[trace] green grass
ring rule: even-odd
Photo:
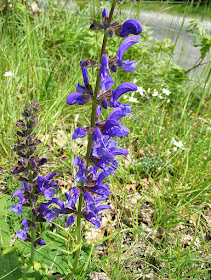
[[[172,1],[148,1],[140,0],[140,2],[134,3],[132,2],[124,3],[124,6],[129,8],[130,9],[132,7],[137,10],[140,9],[143,11],[152,11],[158,13],[165,13],[177,16],[182,16],[200,19],[201,20],[211,20],[211,6],[208,2],[203,5],[194,5],[185,1],[176,2]]]
[[[120,70],[114,75],[115,82],[114,89],[119,83],[136,80],[136,84],[144,89],[146,94],[150,99],[150,103],[137,92],[132,97],[138,100],[132,104],[133,115],[122,121],[132,132],[125,138],[120,140],[120,146],[128,149],[130,153],[128,160],[120,159],[121,165],[116,176],[110,179],[111,191],[109,202],[113,211],[104,215],[103,226],[97,233],[92,227],[84,223],[85,239],[82,248],[81,264],[86,263],[84,270],[76,279],[90,279],[92,272],[104,273],[112,279],[141,279],[145,277],[153,279],[210,279],[210,238],[211,234],[210,207],[210,168],[211,132],[210,85],[208,77],[210,69],[209,64],[198,78],[188,77],[186,72],[172,61],[173,44],[168,40],[152,43],[146,27],[142,39],[148,47],[141,44],[134,45],[124,56],[128,59],[135,59],[137,68],[134,73],[126,73]],[[89,25],[95,13],[99,16],[104,2],[100,2],[95,11],[91,8],[78,8],[74,11],[54,10],[51,4],[47,13],[41,12],[40,16],[32,15],[26,6],[15,4],[13,11],[1,15],[0,20],[2,35],[0,39],[0,77],[1,81],[0,128],[0,184],[3,192],[0,196],[1,232],[0,272],[6,280],[21,279],[21,268],[29,252],[28,244],[16,239],[10,248],[10,242],[18,228],[22,217],[18,217],[10,211],[11,195],[18,187],[19,183],[11,171],[15,165],[16,157],[12,150],[17,140],[15,125],[25,105],[34,99],[41,104],[37,133],[43,144],[39,150],[39,154],[48,158],[48,163],[42,169],[42,176],[53,171],[58,172],[57,181],[62,191],[70,189],[73,157],[84,154],[86,147],[84,139],[73,141],[70,136],[77,126],[88,126],[90,115],[91,104],[70,107],[66,105],[66,98],[82,80],[79,61],[88,57],[97,59],[102,36],[89,31]],[[68,233],[64,228],[64,217],[55,221],[53,236],[47,224],[43,233],[48,246],[39,249],[36,258],[36,269],[28,272],[27,279],[55,279],[53,272],[65,273],[73,257],[75,232],[73,225]],[[109,41],[108,49],[110,57],[116,54],[121,38],[115,38]],[[90,84],[95,84],[95,70],[89,69]],[[131,94],[120,100],[124,103],[130,103]],[[4,72],[14,72],[14,77],[4,77]],[[182,141],[182,147],[175,149],[174,140],[178,143]],[[168,89],[170,93],[167,97],[162,88]],[[110,112],[104,112],[101,119],[106,118]],[[57,197],[63,197],[59,191]]]

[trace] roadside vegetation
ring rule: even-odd
[[[195,3],[190,1],[149,1],[141,0],[138,2],[131,2],[133,3],[129,2],[129,0],[127,4],[130,8],[132,4],[134,9],[140,9],[144,11],[153,11],[159,13],[164,13],[171,14],[177,16],[182,16],[194,18],[198,18],[200,20],[211,20],[211,5],[208,1],[204,1],[202,5],[199,3],[203,1],[195,1]]]
[[[81,264],[85,264],[84,269],[75,279],[110,279],[114,280],[127,279],[194,279],[209,280],[211,276],[211,195],[210,191],[211,183],[210,171],[211,129],[210,85],[211,67],[208,63],[201,75],[196,78],[172,61],[174,46],[171,40],[153,41],[153,35],[145,23],[141,22],[144,31],[138,44],[133,45],[125,54],[124,58],[136,61],[136,69],[130,76],[130,80],[139,86],[139,91],[123,96],[120,102],[132,104],[133,115],[125,121],[125,125],[131,130],[130,136],[121,139],[121,145],[130,151],[130,157],[123,159],[116,175],[112,180],[110,204],[112,211],[104,215],[101,228],[97,230],[84,222],[83,231],[86,240],[82,245]],[[58,199],[71,187],[72,164],[75,153],[84,153],[86,144],[84,139],[72,140],[71,136],[76,127],[85,125],[90,114],[90,104],[71,107],[66,105],[66,97],[75,90],[75,85],[83,80],[78,61],[88,58],[95,59],[101,45],[102,35],[88,29],[93,18],[100,18],[103,7],[109,7],[109,2],[93,0],[94,1],[79,1],[73,10],[66,10],[58,5],[50,3],[43,9],[33,10],[29,4],[17,1],[3,7],[0,13],[0,79],[1,83],[0,122],[0,280],[24,279],[21,273],[30,250],[26,243],[14,237],[22,220],[10,210],[12,193],[21,185],[12,173],[17,159],[13,149],[17,139],[15,125],[25,105],[34,99],[40,104],[39,124],[36,132],[42,141],[39,152],[40,156],[46,156],[49,162],[43,170],[43,176],[52,172],[58,173],[55,180],[59,184]],[[69,265],[73,262],[75,233],[74,226],[67,229],[63,226],[65,222],[61,219],[52,225],[53,232],[49,230],[49,226],[45,224],[42,228],[47,245],[37,251],[35,267],[28,272],[26,279],[62,279]],[[164,12],[180,13],[186,16],[194,16],[195,7],[186,4],[178,6],[164,3],[158,7]],[[118,4],[116,17],[124,9],[157,10],[157,3],[149,4],[141,1],[128,3]],[[205,30],[199,39],[198,47],[203,55],[210,55],[211,37]],[[115,37],[109,41],[108,53],[111,58],[116,55],[117,47],[123,39]],[[197,8],[197,17],[210,18],[210,6]],[[116,71],[117,84],[129,81],[128,73]],[[95,83],[94,69],[90,77],[90,84]]]

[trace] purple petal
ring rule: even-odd
[[[122,137],[128,135],[130,131],[129,130],[128,128],[123,125],[119,124],[117,121],[113,120],[107,120],[103,133],[106,135],[109,135],[111,137]]]
[[[135,63],[132,59],[132,61],[127,60],[121,61],[123,60],[117,60],[116,65],[121,68],[127,72],[133,72],[135,69],[136,68]]]
[[[101,205],[97,206],[97,213],[103,210],[107,209],[111,209],[112,208],[108,205]]]
[[[122,42],[118,50],[117,55],[119,59],[121,59],[126,51],[127,51],[128,48],[139,41],[138,37],[132,36],[133,37],[129,37]]]
[[[120,31],[120,36],[122,37],[126,37],[130,34],[138,35],[142,32],[142,28],[139,22],[133,19],[129,20],[127,20],[123,25],[121,30]]]
[[[101,59],[101,67],[100,72],[101,86],[102,90],[106,91],[110,89],[112,86],[114,82],[112,78],[111,76],[110,78],[107,72],[108,68],[109,70],[108,63],[108,59],[106,55],[104,54]]]
[[[25,230],[24,229],[20,231],[18,231],[17,230],[16,235],[19,239],[26,240],[27,236],[27,234]]]
[[[86,93],[86,89],[84,85],[83,87],[79,82],[76,88],[76,92],[78,93],[85,94]]]
[[[35,243],[35,244],[42,245],[40,246],[46,245],[46,244],[43,239],[40,238],[36,240]]]
[[[18,214],[19,215],[21,215],[23,212],[22,208],[22,204],[20,202],[14,205],[11,205],[11,211]]]
[[[74,219],[71,215],[67,220],[66,225],[66,227],[69,227],[73,222],[74,224]]]
[[[128,155],[129,153],[126,149],[120,148],[113,148],[109,151],[115,156],[120,155]]]
[[[84,104],[84,100],[82,94],[76,92],[71,94],[67,97],[66,102],[69,106],[70,105],[77,104],[82,105]]]
[[[118,107],[113,110],[110,115],[109,114],[108,120],[111,120],[112,119],[117,121],[122,118],[122,117],[127,116],[131,113],[131,109],[130,106],[127,106],[123,108]]]
[[[79,170],[75,177],[74,176],[74,180],[77,182],[84,183],[88,180],[87,179],[85,176],[85,164],[79,159],[81,158],[75,157],[73,165],[74,169],[77,166],[79,166]]]
[[[101,226],[100,221],[96,220],[95,215],[94,217],[93,213],[89,213],[88,217],[85,219],[94,225],[95,229],[96,229],[100,228],[100,224]]]
[[[51,221],[56,218],[58,215],[58,213],[53,211],[46,214],[47,221],[46,219],[47,223],[53,222]]]
[[[55,171],[54,173],[52,173],[46,176],[46,180],[50,180],[56,175]]]
[[[26,218],[22,220],[21,225],[25,225],[24,226],[23,230],[19,231],[16,232],[17,237],[23,240],[25,240],[27,237],[27,232],[29,229],[28,225],[28,221]]]
[[[29,191],[28,186],[29,185],[25,182],[23,183],[25,184],[20,187],[23,189],[23,190],[28,192]]]
[[[105,7],[102,13],[102,18],[107,17],[108,17],[108,11]]]
[[[43,191],[43,194],[46,200],[51,200],[54,195],[55,195],[55,190],[50,188],[48,189]]]
[[[63,201],[57,198],[52,198],[51,201],[51,203],[55,203],[56,204],[61,208],[62,212],[65,212],[65,209]]]
[[[85,86],[86,85],[89,84],[88,76],[88,72],[86,68],[81,68],[84,81]]]
[[[47,164],[47,159],[46,158],[42,158],[39,162],[39,166],[41,166],[45,164],[46,162]]]
[[[138,88],[137,85],[136,85],[132,83],[126,82],[121,84],[113,91],[111,92],[113,93],[112,96],[111,100],[114,102],[122,95],[127,92],[132,91],[137,91]]]
[[[86,136],[86,133],[83,127],[78,127],[74,132],[72,136],[72,139],[82,138]]]
[[[105,91],[109,90],[112,86],[114,82],[112,78],[113,77],[110,77],[107,73],[106,71],[105,73],[101,73],[100,75],[101,83],[101,87],[103,91]]]
[[[69,194],[66,193],[65,195],[68,201],[66,204],[66,206],[71,208],[72,207],[77,203],[77,198],[78,200],[79,195],[78,191],[76,187],[74,187],[70,190]]]
[[[103,148],[97,148],[93,150],[92,155],[92,156],[97,157],[102,157],[106,152],[107,151]]]
[[[99,119],[101,114],[101,106],[98,105],[97,107],[96,114],[96,118]]]

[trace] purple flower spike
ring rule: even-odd
[[[112,86],[114,82],[111,76],[110,78],[107,72],[108,69],[109,71],[108,63],[108,59],[106,55],[105,54],[102,56],[101,63],[100,76],[101,82],[101,86],[102,90],[106,91],[110,89]]]
[[[25,225],[24,226],[23,230],[19,231],[16,232],[16,234],[19,239],[26,240],[27,236],[27,232],[29,229],[28,225],[28,221],[27,219],[23,219],[21,223],[21,225]]]
[[[133,61],[125,60],[123,62],[122,58],[124,54],[130,46],[131,46],[139,41],[139,39],[137,37],[133,36],[131,37],[129,37],[122,42],[118,50],[117,54],[117,58],[118,58],[116,62],[116,66],[121,68],[127,72],[133,72],[135,69],[135,62],[132,60]]]
[[[142,28],[139,22],[133,19],[129,20],[128,20],[123,24],[122,28],[119,33],[121,37],[127,37],[129,34],[138,35],[141,33],[142,33]]]
[[[23,193],[21,190],[17,190],[13,195],[13,197],[17,197],[21,200],[16,204],[11,206],[11,210],[19,215],[23,213],[22,206],[22,205],[26,203],[26,199],[24,198]]]
[[[86,133],[83,127],[78,127],[74,132],[72,136],[72,139],[82,138],[86,136]]]

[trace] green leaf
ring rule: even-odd
[[[7,223],[6,218],[7,207],[6,207],[9,200],[9,196],[4,194],[0,197],[0,232],[0,248],[4,248],[8,246],[9,246],[10,242],[10,234],[9,227]]]
[[[12,280],[21,279],[20,262],[18,256],[15,254],[17,253],[11,253],[9,254],[4,256],[0,256],[0,278],[3,279],[8,280]]]

